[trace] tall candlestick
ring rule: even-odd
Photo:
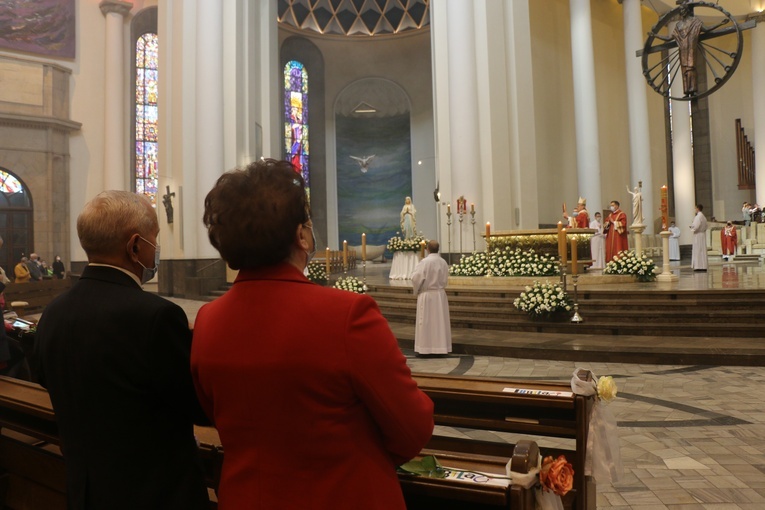
[[[343,261],[344,269],[348,267],[348,247],[347,240],[343,240]]]
[[[571,255],[572,271],[572,275],[576,275],[578,273],[577,262],[578,258],[577,249],[577,239],[572,237],[571,244]]]
[[[331,255],[329,246],[328,248],[327,246],[326,251],[325,265],[327,277],[329,278],[330,272],[330,255]]]
[[[487,222],[486,225],[486,240],[488,244],[490,237],[491,233],[491,229],[490,222]]]
[[[361,240],[362,238],[362,261],[366,261],[366,234],[362,232]]]

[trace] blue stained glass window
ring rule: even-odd
[[[307,192],[310,198],[309,147],[308,136],[308,78],[306,69],[302,63],[292,60],[285,65],[284,72],[284,113],[285,159],[289,160],[305,180]]]
[[[136,124],[135,128],[136,140],[135,167],[134,171],[135,183],[135,191],[146,195],[156,207],[158,180],[158,77],[158,35],[153,33],[147,33],[139,37],[136,43],[136,94],[135,98],[136,110]]]

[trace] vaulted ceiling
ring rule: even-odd
[[[293,27],[313,31],[320,34],[329,34],[351,36],[369,36],[398,34],[422,28],[429,25],[429,0],[278,0],[278,18],[280,22]]]

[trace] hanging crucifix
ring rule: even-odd
[[[731,77],[741,58],[743,43],[742,31],[754,27],[757,21],[752,19],[740,24],[725,10],[718,5],[703,1],[677,0],[678,6],[660,17],[649,33],[643,49],[636,53],[642,57],[643,73],[649,85],[657,92],[668,98],[676,100],[690,100],[704,98],[718,89]],[[683,92],[680,96],[676,89],[672,90],[673,83],[678,78],[682,80]],[[698,80],[700,72],[706,72],[707,80]]]
[[[167,191],[165,195],[163,195],[163,203],[165,210],[168,224],[173,224],[173,208],[172,199],[175,195],[175,192],[170,193],[169,185],[165,187]]]

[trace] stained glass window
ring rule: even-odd
[[[158,35],[153,33],[146,33],[139,37],[136,43],[136,87],[135,106],[136,110],[135,157],[135,191],[146,195],[152,203],[156,207],[158,180],[158,132],[157,128],[158,110],[157,102],[158,96]]]
[[[10,174],[1,170],[0,171],[0,192],[6,194],[23,193],[23,186],[17,178]]]
[[[302,63],[292,60],[285,65],[284,72],[284,119],[285,159],[291,161],[297,171],[302,174],[306,184],[306,189],[310,196],[309,163],[308,99],[308,82],[307,71]]]

